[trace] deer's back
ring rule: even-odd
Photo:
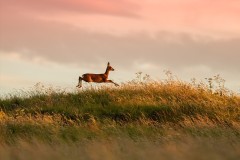
[[[108,78],[103,74],[98,74],[86,73],[88,74],[83,74],[82,76],[85,81],[90,82],[103,82]]]

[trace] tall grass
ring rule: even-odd
[[[32,145],[38,148],[38,142],[40,147],[47,148],[54,146],[62,152],[64,152],[66,145],[78,145],[84,143],[85,148],[80,146],[83,150],[89,147],[88,145],[92,143],[100,147],[100,151],[104,152],[107,146],[117,149],[106,153],[109,154],[120,154],[123,150],[118,145],[122,146],[130,144],[136,147],[136,152],[143,152],[144,148],[137,144],[143,142],[149,152],[154,148],[156,144],[161,144],[162,149],[153,149],[160,153],[166,152],[167,157],[173,154],[180,154],[174,149],[168,149],[175,145],[180,148],[185,145],[184,153],[190,148],[185,146],[193,143],[199,139],[208,145],[208,141],[213,141],[212,145],[214,146],[222,141],[228,146],[229,156],[234,158],[239,154],[239,150],[235,150],[239,144],[234,142],[240,141],[240,96],[225,89],[220,78],[216,76],[215,79],[207,79],[207,83],[196,83],[196,79],[190,83],[184,82],[174,79],[172,75],[168,72],[169,78],[165,81],[155,81],[149,80],[149,76],[143,76],[139,73],[136,80],[123,84],[119,87],[105,87],[82,89],[71,92],[50,88],[37,84],[33,91],[23,93],[22,96],[11,96],[0,100],[0,143],[2,147],[8,150],[15,150],[14,145],[20,146],[25,145],[28,153],[29,148],[33,155],[37,154],[28,147]],[[200,144],[192,151],[198,153],[196,148],[200,147],[200,153],[205,153],[204,145]],[[213,157],[220,153],[221,149],[217,150],[212,153]],[[80,147],[72,146],[71,149],[75,152]],[[57,157],[54,150],[51,153],[53,157]],[[121,142],[121,140],[127,140],[126,144]],[[134,153],[135,157],[139,157],[138,153]],[[113,159],[123,159],[120,156]],[[160,156],[157,152],[152,154]],[[208,146],[212,151],[212,146]],[[86,152],[86,156],[91,153]],[[183,143],[186,139],[187,144]],[[182,159],[187,158],[183,155]],[[146,153],[146,156],[151,153]]]

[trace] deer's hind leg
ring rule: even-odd
[[[77,86],[75,86],[81,88],[82,86],[82,80],[83,80],[81,76],[79,76],[79,81]]]

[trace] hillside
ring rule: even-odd
[[[201,84],[189,83],[168,79],[170,80],[159,82],[150,81],[148,82],[137,82],[135,81],[123,84],[119,87],[105,87],[82,89],[69,93],[62,90],[56,90],[38,85],[34,91],[25,93],[25,96],[13,96],[0,100],[0,144],[9,146],[8,150],[12,150],[13,145],[24,145],[29,151],[29,143],[42,148],[48,148],[48,145],[60,145],[59,151],[60,155],[64,150],[66,144],[84,144],[83,151],[87,148],[89,144],[93,143],[99,146],[98,150],[104,150],[103,147],[114,148],[116,150],[107,152],[106,155],[124,152],[124,146],[129,145],[134,148],[135,156],[130,159],[139,157],[137,153],[145,151],[146,155],[150,150],[156,154],[164,152],[168,156],[174,154],[178,155],[176,148],[182,148],[184,153],[192,149],[184,145],[189,144],[196,144],[193,152],[200,153],[205,152],[204,147],[208,146],[206,150],[216,149],[208,153],[213,155],[222,154],[222,151],[216,148],[220,145],[224,145],[229,152],[224,155],[236,158],[240,153],[240,96],[230,92],[223,88],[212,88],[207,84]],[[154,151],[155,145],[162,146],[163,149]],[[168,150],[169,145],[176,147],[175,150]],[[74,153],[79,146],[72,147]],[[113,159],[123,159],[120,155]],[[22,149],[20,150],[16,155],[21,155]],[[8,154],[3,154],[5,158],[9,156]],[[83,152],[86,156],[91,153]],[[51,152],[54,158],[55,152]],[[34,151],[34,155],[39,153]],[[128,156],[133,155],[128,152]],[[188,158],[183,155],[183,159]],[[95,159],[90,157],[85,159]]]

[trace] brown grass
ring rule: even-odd
[[[240,155],[240,99],[239,95],[228,90],[221,85],[219,79],[214,86],[213,79],[207,83],[188,83],[173,79],[170,74],[168,80],[159,82],[151,81],[146,82],[137,80],[124,84],[117,88],[102,87],[98,88],[91,88],[70,93],[60,89],[46,88],[38,84],[35,90],[16,96],[12,96],[0,100],[0,159],[89,159],[201,159],[237,159]]]

